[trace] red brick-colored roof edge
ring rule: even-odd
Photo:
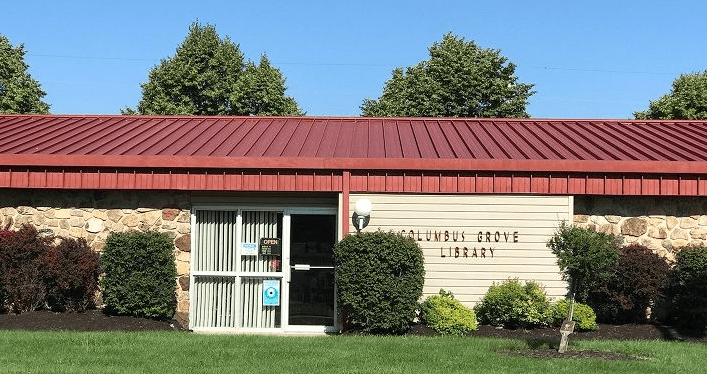
[[[707,121],[679,121],[534,119],[313,117],[237,117],[83,115],[0,115],[0,166],[13,167],[218,169],[321,170],[368,170],[566,172],[707,174]]]

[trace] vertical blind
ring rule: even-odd
[[[242,255],[238,247],[245,243],[259,243],[261,238],[276,238],[282,235],[282,214],[277,212],[255,211],[231,211],[197,210],[195,214],[195,243],[192,268],[194,275],[194,291],[192,297],[192,326],[196,328],[273,328],[280,327],[281,315],[279,306],[263,306],[263,281],[267,279],[282,279],[280,256]]]
[[[278,272],[280,256],[259,256],[242,256],[241,269],[243,276],[241,283],[241,298],[242,314],[241,326],[249,328],[271,328],[280,326],[280,308],[272,306],[263,306],[263,280],[268,279],[274,279],[260,276],[249,276],[248,273],[259,273]],[[242,243],[258,243],[261,238],[274,238],[278,236],[279,213],[275,212],[251,211],[243,211],[242,216]]]

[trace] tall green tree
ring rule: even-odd
[[[189,33],[183,43],[178,47],[174,56],[163,60],[150,71],[148,82],[141,85],[142,89],[142,97],[135,110],[128,108],[122,110],[123,114],[214,115],[298,115],[302,114],[294,100],[290,97],[285,96],[285,80],[276,68],[271,67],[267,59],[256,67],[250,62],[245,62],[244,57],[238,46],[231,41],[229,37],[222,38],[218,35],[214,26],[208,24],[203,26],[196,22],[189,27]],[[265,86],[269,89],[265,92],[251,92]]]
[[[258,66],[249,61],[245,66],[244,74],[236,83],[230,100],[233,104],[237,112],[241,113],[256,114],[269,116],[280,115],[301,115],[303,114],[294,99],[285,95],[285,79],[279,70],[271,66],[270,62],[266,55],[262,55]]]
[[[683,74],[673,81],[671,92],[661,97],[657,100],[650,102],[648,110],[634,112],[635,119],[707,119],[707,70],[700,73]]]
[[[22,44],[13,47],[7,37],[0,35],[0,113],[16,113],[20,114],[33,113],[45,114],[49,112],[49,105],[41,99],[47,94],[41,88],[39,83],[27,72],[28,66],[24,61],[24,57],[26,50]]]
[[[404,70],[400,67],[393,70],[391,79],[386,82],[381,96],[378,100],[366,99],[361,106],[363,116],[457,117],[529,117],[526,108],[530,96],[535,93],[532,89],[533,85],[520,83],[514,74],[516,66],[501,55],[499,50],[479,48],[475,43],[448,33],[443,37],[441,42],[435,42],[429,49],[430,58]]]

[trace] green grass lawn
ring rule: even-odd
[[[592,349],[623,352],[638,359],[631,361],[616,361],[561,359],[537,359],[507,355],[503,352],[510,349],[528,349],[524,341],[481,338],[340,336],[296,337],[235,335],[201,335],[188,333],[48,332],[0,331],[0,373],[251,373],[466,373],[470,372],[491,373],[590,373],[603,372],[634,373],[696,373],[705,371],[704,361],[707,356],[707,345],[677,342],[641,341],[571,341],[570,350]]]

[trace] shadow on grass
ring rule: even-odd
[[[537,339],[525,339],[527,347],[532,350],[545,349],[553,349],[555,350],[559,348],[560,339],[548,338],[541,338]]]
[[[707,335],[706,331],[703,329],[694,329],[661,325],[655,325],[660,332],[663,336],[664,340],[669,341],[697,340],[704,339]]]

